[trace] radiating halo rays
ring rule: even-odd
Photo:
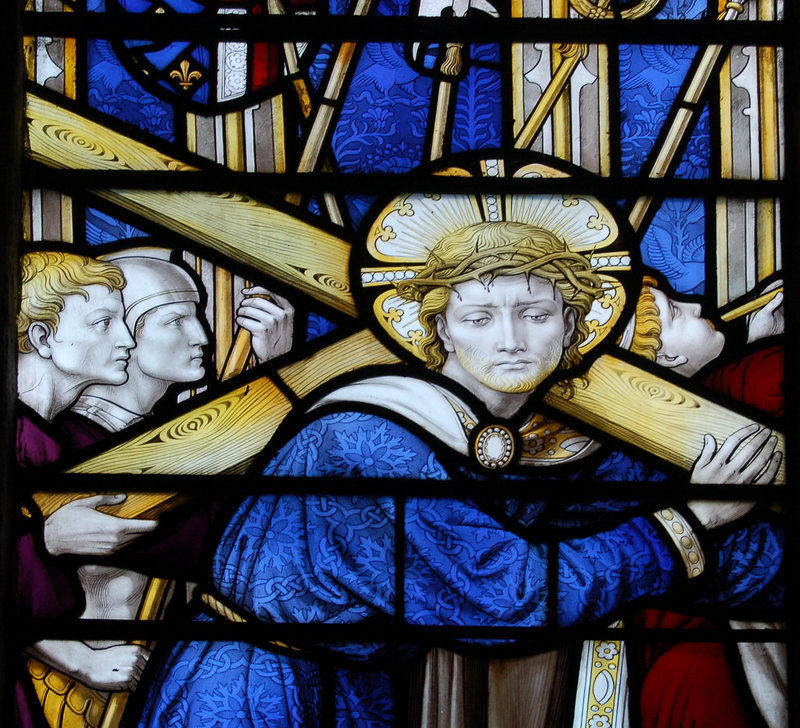
[[[397,196],[380,209],[369,229],[366,247],[369,256],[357,271],[358,278],[353,284],[361,287],[371,303],[372,313],[382,330],[406,351],[421,359],[419,344],[426,334],[418,319],[419,304],[399,297],[395,283],[414,277],[424,264],[433,246],[449,233],[471,225],[488,221],[506,221],[521,222],[547,230],[566,243],[570,251],[585,254],[602,281],[602,293],[594,303],[587,317],[590,333],[579,349],[585,353],[605,339],[619,320],[626,302],[626,293],[618,274],[630,271],[633,263],[627,241],[622,241],[617,220],[609,208],[593,196],[577,194],[433,194],[414,192]],[[565,173],[544,164],[528,164],[518,168],[514,176],[529,177],[565,177]],[[472,176],[468,170],[451,166],[446,174],[461,176]],[[508,163],[482,162],[483,170],[509,167]]]

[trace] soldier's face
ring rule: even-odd
[[[458,379],[476,393],[482,386],[501,392],[531,392],[557,368],[574,332],[576,311],[564,305],[561,293],[546,279],[521,275],[501,276],[488,285],[475,280],[455,285],[444,314],[437,319],[437,331],[450,358],[455,358],[463,374]]]
[[[136,337],[137,348],[133,352],[136,364],[143,373],[153,378],[169,382],[191,382],[199,380],[204,375],[203,354],[203,347],[208,344],[208,339],[201,323],[196,314],[196,305],[190,301],[161,305],[148,313],[142,326]]]

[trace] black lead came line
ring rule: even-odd
[[[482,42],[572,42],[605,44],[634,43],[672,43],[705,45],[710,44],[785,45],[794,40],[793,29],[787,21],[741,21],[726,23],[711,19],[687,20],[610,20],[527,18],[448,18],[370,16],[366,17],[338,16],[259,16],[170,14],[162,15],[127,13],[122,24],[118,15],[113,13],[39,13],[27,11],[23,15],[23,34],[65,37],[151,40],[165,42],[186,39],[239,41],[374,42],[441,42],[443,37],[469,43]]]
[[[263,194],[266,188],[276,198],[290,191],[313,193],[339,190],[344,179],[349,193],[393,195],[417,191],[454,194],[557,194],[561,193],[606,196],[612,184],[617,198],[636,197],[642,194],[690,198],[709,196],[735,198],[777,198],[794,192],[794,183],[784,180],[740,179],[687,179],[622,176],[567,178],[459,178],[416,172],[405,174],[351,173],[333,174],[324,172],[298,173],[252,173],[217,170],[192,172],[153,171],[69,170],[51,168],[40,162],[28,160],[23,167],[23,185],[33,187],[104,189],[109,188],[223,192],[236,191],[271,200]],[[501,150],[491,150],[499,156],[505,156]]]
[[[268,644],[276,640],[292,643],[298,641],[321,644],[339,641],[429,645],[452,639],[477,639],[518,640],[538,648],[549,638],[561,641],[586,639],[630,639],[687,642],[785,642],[792,634],[787,628],[722,630],[715,628],[701,628],[688,630],[681,628],[644,628],[625,625],[615,628],[608,627],[608,619],[600,623],[566,628],[553,625],[529,626],[489,626],[442,624],[419,625],[399,624],[383,620],[370,620],[345,624],[319,623],[279,623],[252,621],[237,623],[222,620],[211,622],[154,620],[150,621],[59,619],[17,620],[17,637],[27,643],[41,639],[139,639],[148,641],[161,640],[246,640],[256,644]]]

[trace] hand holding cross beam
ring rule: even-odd
[[[228,355],[220,379],[224,381],[242,372],[252,351],[259,364],[291,351],[293,337],[294,309],[289,300],[258,286],[244,289],[245,297],[237,309],[235,321],[240,326]]]

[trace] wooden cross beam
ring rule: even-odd
[[[245,265],[281,280],[346,314],[357,315],[348,280],[349,243],[340,238],[283,211],[239,193],[214,194],[209,192],[114,189],[91,189],[90,193],[140,215]],[[195,167],[30,93],[27,98],[28,155],[31,159],[56,168],[82,170],[139,171],[197,171]]]
[[[139,214],[248,266],[279,279],[350,315],[357,315],[347,276],[348,242],[299,219],[244,195],[114,189],[89,191]],[[239,470],[264,447],[291,406],[274,382],[264,377],[243,387],[232,380],[230,389],[214,401],[195,408],[73,468],[73,472],[127,473],[131,472],[211,474]],[[586,374],[587,386],[577,386],[573,398],[566,399],[552,391],[546,395],[547,403],[627,442],[656,453],[666,460],[689,470],[701,449],[703,433],[711,433],[720,441],[751,420],[613,357],[601,356]],[[193,169],[189,165],[30,94],[27,103],[29,157],[49,166],[72,169]],[[337,374],[373,364],[397,361],[368,331],[362,331],[278,372],[283,382],[301,398]],[[786,482],[783,465],[775,482]],[[782,436],[778,448],[786,452]]]
[[[154,427],[70,469],[74,473],[208,474],[242,471],[267,444],[292,405],[275,383],[280,382],[301,400],[338,375],[372,365],[398,363],[398,358],[364,329],[304,359],[281,368],[272,379],[265,377],[235,388],[216,399]],[[704,433],[712,433],[719,442],[753,420],[608,354],[598,358],[583,378],[575,382],[573,395],[567,399],[554,388],[544,398],[549,405],[635,446],[645,449],[688,471],[701,451]],[[785,483],[785,470],[782,463],[776,482]],[[135,510],[142,508],[146,501],[121,506]],[[784,437],[779,433],[778,449],[785,453]],[[52,511],[57,502],[48,500],[47,511]]]

